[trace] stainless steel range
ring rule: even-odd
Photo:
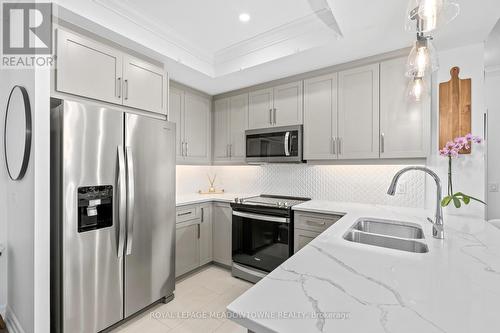
[[[309,198],[269,195],[262,195],[242,199],[236,198],[231,205],[233,210],[232,227],[232,275],[253,282],[258,281],[290,257],[293,253],[294,246],[293,241],[294,237],[293,232],[294,228],[292,206],[311,200]]]

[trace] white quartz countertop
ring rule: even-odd
[[[445,216],[445,240],[437,240],[432,237],[432,224],[426,221],[426,216],[433,216],[433,211],[403,208],[313,200],[294,207],[295,210],[323,213],[341,213],[345,216],[227,307],[228,315],[236,322],[254,332],[308,332],[351,332],[355,333],[380,332],[418,332],[483,333],[500,331],[500,230],[480,219],[472,217]],[[345,240],[341,237],[361,217],[369,217],[417,223],[422,226],[429,253],[419,254],[354,243]]]
[[[191,194],[184,194],[176,196],[176,206],[180,206],[192,204],[197,204],[209,202],[232,202],[236,198],[243,198],[253,196],[257,194],[241,194],[233,193],[211,194],[205,194],[193,193]]]

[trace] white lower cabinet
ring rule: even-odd
[[[204,265],[213,261],[213,234],[212,211],[212,204],[206,204],[200,206],[200,226],[199,251],[200,265]]]
[[[175,263],[176,277],[180,276],[200,266],[200,257],[199,255],[200,251],[198,234],[200,225],[198,220],[192,220],[190,221],[182,222],[176,224],[176,259]]]
[[[294,214],[294,253],[295,253],[305,246],[324,231],[338,221],[343,216],[337,215],[323,214],[295,211]]]
[[[212,206],[214,211],[213,218],[214,228],[213,245],[213,258],[215,262],[229,266],[231,265],[232,261],[232,210],[229,204],[221,203],[216,203]]]
[[[176,262],[175,266],[176,272],[175,276],[178,277],[211,262],[215,262],[229,266],[231,265],[231,238],[232,210],[229,204],[221,203],[207,203],[205,204],[200,204],[180,206],[176,208]]]

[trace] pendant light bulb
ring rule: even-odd
[[[416,77],[412,79],[411,79],[408,86],[407,91],[407,96],[410,102],[419,102],[423,100],[427,93],[427,88],[423,78],[421,77]]]
[[[458,4],[449,0],[409,0],[407,11],[405,26],[405,30],[420,33],[427,33],[438,29],[451,21],[459,15],[460,8]]]
[[[438,59],[437,54],[433,45],[430,37],[420,37],[415,43],[411,51],[407,61],[406,70],[406,76],[411,78],[416,77],[423,77],[428,74],[436,71],[439,67]]]

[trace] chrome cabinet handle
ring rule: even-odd
[[[135,188],[134,165],[133,159],[133,155],[131,147],[126,147],[127,173],[127,186],[128,190],[127,207],[127,239],[126,254],[128,255],[132,254],[132,248],[134,229]]]
[[[122,85],[121,81],[122,79],[123,78],[119,77],[117,79],[117,97],[120,98],[121,98],[122,90]]]
[[[342,138],[338,137],[337,139],[338,147],[338,154],[341,155],[342,155]]]
[[[273,123],[273,109],[269,109],[269,122],[271,126]]]
[[[315,221],[307,220],[306,223],[310,225],[324,226],[326,223],[327,222],[321,221]]]
[[[337,146],[337,139],[334,137],[332,137],[331,140],[331,146],[332,154],[335,155],[336,155],[337,151],[336,144]]]
[[[197,224],[198,238],[199,240],[201,236],[201,224]]]
[[[232,144],[229,144],[229,157],[232,157]]]
[[[380,147],[381,153],[384,153],[385,151],[385,134],[383,133],[381,133],[380,138],[381,142],[380,140]]]
[[[125,79],[124,82],[124,99],[127,100],[128,100],[129,90],[128,79]]]
[[[274,107],[273,112],[274,110],[273,119],[273,123],[275,126],[277,122],[276,118],[277,119],[276,107],[275,109]]]
[[[202,206],[201,211],[201,223],[205,222],[204,221],[204,209]]]
[[[185,155],[187,158],[188,154],[188,142],[185,142]]]
[[[189,215],[192,214],[192,211],[187,211],[189,212],[178,213],[177,215],[178,217],[183,216]]]
[[[118,210],[119,214],[118,225],[118,250],[117,248],[119,258],[123,256],[125,239],[126,225],[126,202],[127,198],[126,185],[126,179],[125,160],[123,148],[122,146],[118,146],[118,182],[117,186],[118,192]]]

